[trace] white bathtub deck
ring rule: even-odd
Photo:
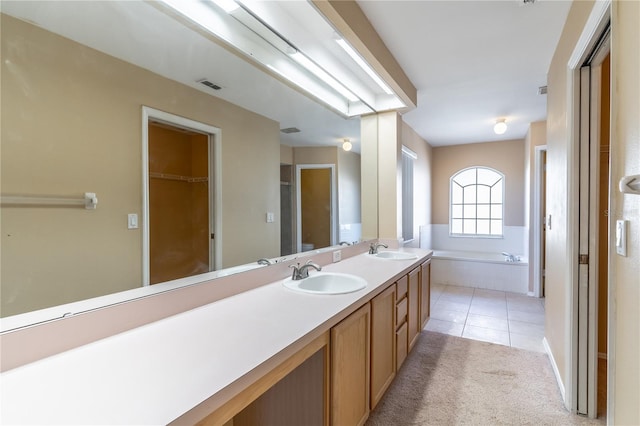
[[[528,295],[528,262],[524,261],[514,262],[506,262],[504,256],[499,253],[467,252],[463,251],[446,251],[434,250],[431,275],[432,283],[443,285],[452,285],[475,288],[505,291]]]

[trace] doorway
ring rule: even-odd
[[[608,245],[610,240],[607,210],[603,205],[608,205],[610,182],[608,161],[610,110],[610,59],[610,29],[607,18],[602,28],[592,39],[591,48],[578,64],[576,78],[577,102],[575,119],[577,134],[575,153],[576,165],[576,191],[578,208],[574,217],[575,221],[574,308],[572,314],[575,323],[573,341],[574,351],[573,365],[575,377],[573,384],[575,393],[574,406],[576,412],[593,418],[606,415],[606,397],[607,391],[606,366],[604,372],[598,365],[606,355],[606,333],[609,327],[607,307],[609,250]]]
[[[534,193],[533,224],[534,242],[533,265],[534,297],[542,298],[545,297],[546,243],[547,215],[546,217],[546,171],[547,145],[535,146],[534,168]]]
[[[336,244],[337,216],[336,212],[337,204],[336,199],[335,166],[331,164],[323,164],[319,165],[296,165],[297,231],[297,251],[301,252],[329,246]]]
[[[219,193],[215,171],[220,169],[213,164],[220,158],[215,154],[219,130],[210,126],[144,107],[143,113],[143,285],[150,285],[200,274],[214,270],[219,264],[220,253],[219,222],[216,210],[220,204],[215,198]]]

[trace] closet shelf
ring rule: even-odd
[[[154,172],[150,172],[148,177],[155,179],[160,179],[177,181],[181,181],[191,183],[204,182],[208,182],[208,177],[199,177],[187,176],[177,175],[162,173]]]

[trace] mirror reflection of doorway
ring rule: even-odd
[[[209,135],[157,122],[150,122],[148,129],[149,210],[150,264],[150,284],[154,284],[210,271],[213,267],[210,263],[209,164]]]
[[[222,254],[221,239],[218,230],[222,229],[219,209],[221,205],[220,129],[206,124],[143,106],[142,111],[142,133],[143,214],[140,222],[142,229],[142,281],[144,286],[212,271],[220,267]]]
[[[335,205],[334,198],[335,194],[334,165],[297,165],[298,230],[297,235],[297,251],[306,251],[329,246],[335,244]]]

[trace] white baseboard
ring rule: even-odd
[[[565,392],[565,388],[557,366],[556,362],[554,358],[550,347],[545,337],[543,340],[543,345],[546,352],[549,357],[551,364],[559,389],[561,393],[562,399],[566,406]]]

